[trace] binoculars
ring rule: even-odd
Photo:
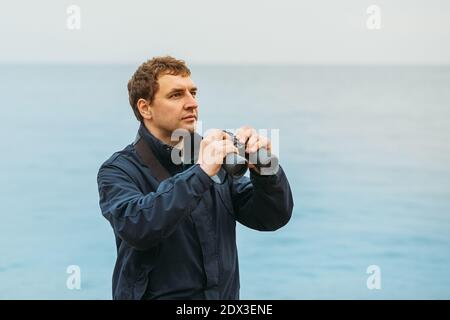
[[[238,153],[230,153],[226,155],[222,166],[226,172],[234,178],[240,178],[246,173],[249,163],[254,164],[256,172],[261,175],[274,175],[278,170],[279,166],[277,157],[273,155],[265,148],[260,148],[256,153],[248,153],[245,151],[246,147],[246,143],[244,144],[238,141],[238,139],[230,132],[224,130],[232,139],[234,146],[238,149]]]

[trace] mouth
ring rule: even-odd
[[[193,121],[197,119],[198,118],[194,115],[188,115],[190,116],[186,116],[182,118],[182,120],[191,121]]]

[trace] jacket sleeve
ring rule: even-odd
[[[197,204],[204,193],[211,187],[213,183],[209,176],[197,165],[187,170],[161,182],[156,192],[143,194],[127,173],[117,166],[109,164],[100,168],[97,178],[101,210],[103,215],[108,219],[117,235],[131,246],[139,250],[145,250],[156,245],[162,240],[174,232],[179,222],[188,215]]]
[[[291,217],[294,205],[291,190],[286,176],[280,165],[278,172],[274,175],[266,176],[262,176],[250,170],[250,179],[245,176],[233,181],[231,189],[233,205],[237,221],[246,226],[253,229],[263,231],[273,231],[278,229],[287,224]]]

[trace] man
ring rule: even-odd
[[[250,178],[244,176],[238,179],[227,175],[222,167],[224,157],[229,153],[238,151],[228,135],[221,130],[215,130],[201,140],[199,153],[181,164],[174,160],[173,154],[188,154],[170,138],[175,130],[184,129],[193,134],[198,117],[197,90],[190,76],[190,71],[184,62],[171,57],[156,57],[142,64],[128,83],[129,100],[136,117],[141,123],[136,141],[110,157],[101,167],[97,177],[102,214],[110,222],[115,235],[117,250],[117,259],[113,275],[113,299],[239,299],[239,274],[236,241],[236,221],[255,230],[272,231],[284,226],[290,219],[293,207],[293,200],[288,181],[281,167],[272,175],[260,175],[250,163]],[[270,140],[257,134],[255,128],[243,127],[236,131],[237,138],[243,143],[247,142],[247,152],[253,152],[261,148],[272,149]]]

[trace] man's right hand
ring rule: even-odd
[[[216,129],[213,130],[201,141],[199,153],[199,157],[197,162],[204,171],[211,177],[217,174],[221,167],[223,163],[225,156],[229,153],[233,152],[238,153],[238,150],[233,144],[231,137],[226,133],[222,130]]]

